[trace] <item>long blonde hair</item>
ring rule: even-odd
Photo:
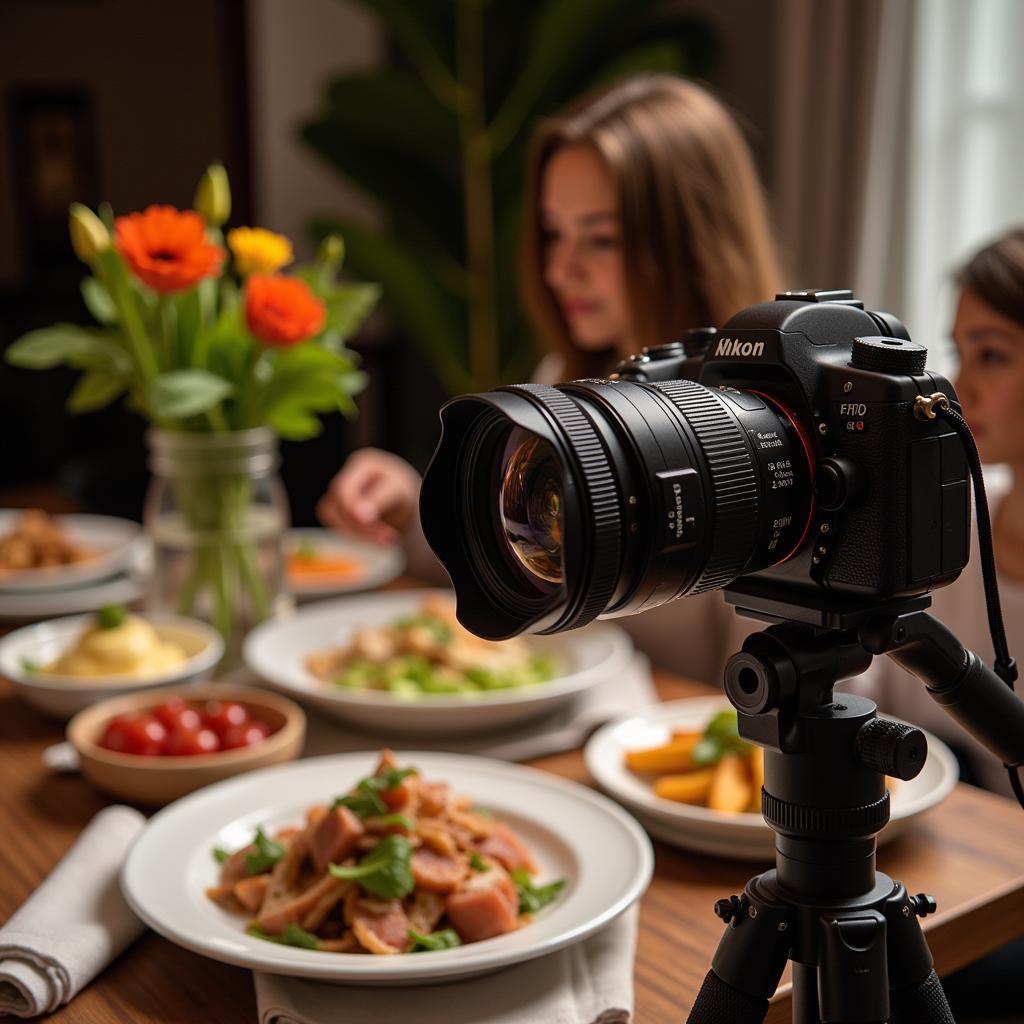
[[[669,75],[641,76],[584,99],[562,115],[543,121],[533,138],[528,171],[520,272],[524,304],[546,348],[561,355],[566,378],[604,374],[617,353],[585,352],[573,344],[566,322],[544,276],[545,256],[540,211],[542,175],[553,154],[566,145],[591,145],[612,175],[619,205],[627,298],[637,345],[653,345],[675,340],[688,328],[721,325],[731,314],[751,304],[771,299],[781,286],[779,265],[763,193],[749,148],[731,114],[702,87]]]

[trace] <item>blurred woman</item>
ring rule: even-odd
[[[546,352],[533,377],[539,384],[606,375],[620,359],[640,349],[678,339],[689,328],[721,325],[731,314],[751,304],[772,299],[782,284],[765,201],[751,154],[737,123],[720,103],[698,85],[667,75],[641,76],[582,100],[564,113],[541,124],[534,137],[529,161],[521,256],[521,284],[524,303]],[[399,457],[368,448],[353,454],[331,483],[317,510],[325,525],[387,542],[405,540],[416,575],[438,572],[422,556],[426,549],[418,523],[419,475]],[[734,617],[717,593],[621,621],[655,660],[697,678],[716,681],[738,634],[729,628]],[[678,650],[679,630],[667,631],[684,619],[704,641]]]

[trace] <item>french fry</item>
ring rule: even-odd
[[[700,732],[676,736],[668,743],[658,747],[629,751],[625,755],[626,767],[639,774],[656,775],[689,771],[695,767],[691,755],[701,736]]]
[[[752,787],[751,799],[748,810],[756,813],[761,811],[761,792],[764,782],[764,749],[755,745],[750,752],[749,764]]]
[[[696,743],[703,735],[703,730],[699,729],[695,730],[691,729],[673,729],[671,733],[672,740],[693,739]]]
[[[715,767],[706,805],[713,810],[732,812],[744,811],[750,806],[752,789],[747,756],[734,752],[725,755]]]
[[[705,768],[687,772],[686,774],[665,775],[655,781],[653,790],[657,795],[666,799],[689,804],[703,804],[707,799],[715,773],[715,768]]]

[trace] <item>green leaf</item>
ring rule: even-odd
[[[280,935],[273,935],[266,932],[258,925],[251,925],[246,930],[247,934],[263,940],[279,944],[314,950],[319,949],[319,940],[315,934],[306,931],[296,924],[292,923],[286,925]]]
[[[68,399],[67,408],[73,413],[83,413],[97,410],[104,407],[118,397],[126,390],[127,382],[122,378],[107,371],[94,371],[85,374],[77,383]]]
[[[426,935],[409,928],[407,934],[412,943],[407,952],[412,953],[424,951],[436,951],[458,947],[462,944],[458,933],[451,929],[444,929]]]
[[[245,870],[248,875],[254,875],[262,873],[270,869],[284,856],[285,848],[282,844],[268,839],[261,828],[257,828],[253,843],[256,849],[245,856]]]
[[[339,336],[343,340],[352,336],[358,329],[379,301],[381,293],[381,286],[374,284],[351,284],[338,286],[325,294],[328,312],[326,329]]]
[[[565,880],[558,880],[543,886],[534,886],[529,874],[522,868],[518,868],[513,871],[511,876],[519,894],[519,912],[524,914],[536,912],[554,900],[566,885]]]
[[[474,871],[483,872],[488,870],[489,866],[476,851],[472,851],[470,858],[470,866]]]
[[[22,670],[28,673],[31,673],[39,671],[41,667],[38,663],[26,657],[21,657],[20,662]]]
[[[228,381],[208,371],[199,369],[180,369],[161,374],[152,383],[149,396],[150,407],[157,418],[165,420],[183,419],[208,411],[234,392],[234,386]]]
[[[306,440],[320,434],[323,428],[321,422],[317,416],[297,408],[283,405],[266,414],[266,424],[285,440],[298,441]]]
[[[219,847],[214,847],[212,850],[212,855],[216,862],[222,864],[232,855],[226,850]]]
[[[6,356],[8,362],[16,366],[32,369],[48,369],[63,363],[80,366],[84,360],[109,357],[110,343],[90,330],[70,324],[58,324],[52,327],[31,331],[19,338],[8,348]]]
[[[367,892],[385,899],[400,899],[411,893],[415,885],[411,867],[412,845],[408,839],[399,835],[388,835],[358,864],[349,868],[332,864],[327,867],[331,874],[338,878],[355,880]]]
[[[105,325],[116,323],[117,319],[117,309],[108,292],[101,282],[92,277],[85,277],[81,283],[81,294],[88,310],[98,323]]]
[[[380,794],[397,788],[405,778],[417,772],[411,768],[403,769],[391,768],[382,773],[362,779],[351,793],[335,799],[331,809],[341,806],[347,807],[360,817],[383,815],[387,813],[389,806]]]

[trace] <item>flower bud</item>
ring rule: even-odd
[[[69,206],[69,231],[72,247],[77,257],[89,265],[103,252],[111,247],[111,239],[107,228],[95,213],[85,205],[75,202]]]
[[[343,239],[335,233],[327,236],[321,241],[317,253],[317,261],[334,269],[339,269],[344,258],[345,250]]]
[[[227,172],[221,164],[210,164],[200,181],[196,190],[193,207],[210,227],[219,227],[227,221],[231,212],[231,195]]]

